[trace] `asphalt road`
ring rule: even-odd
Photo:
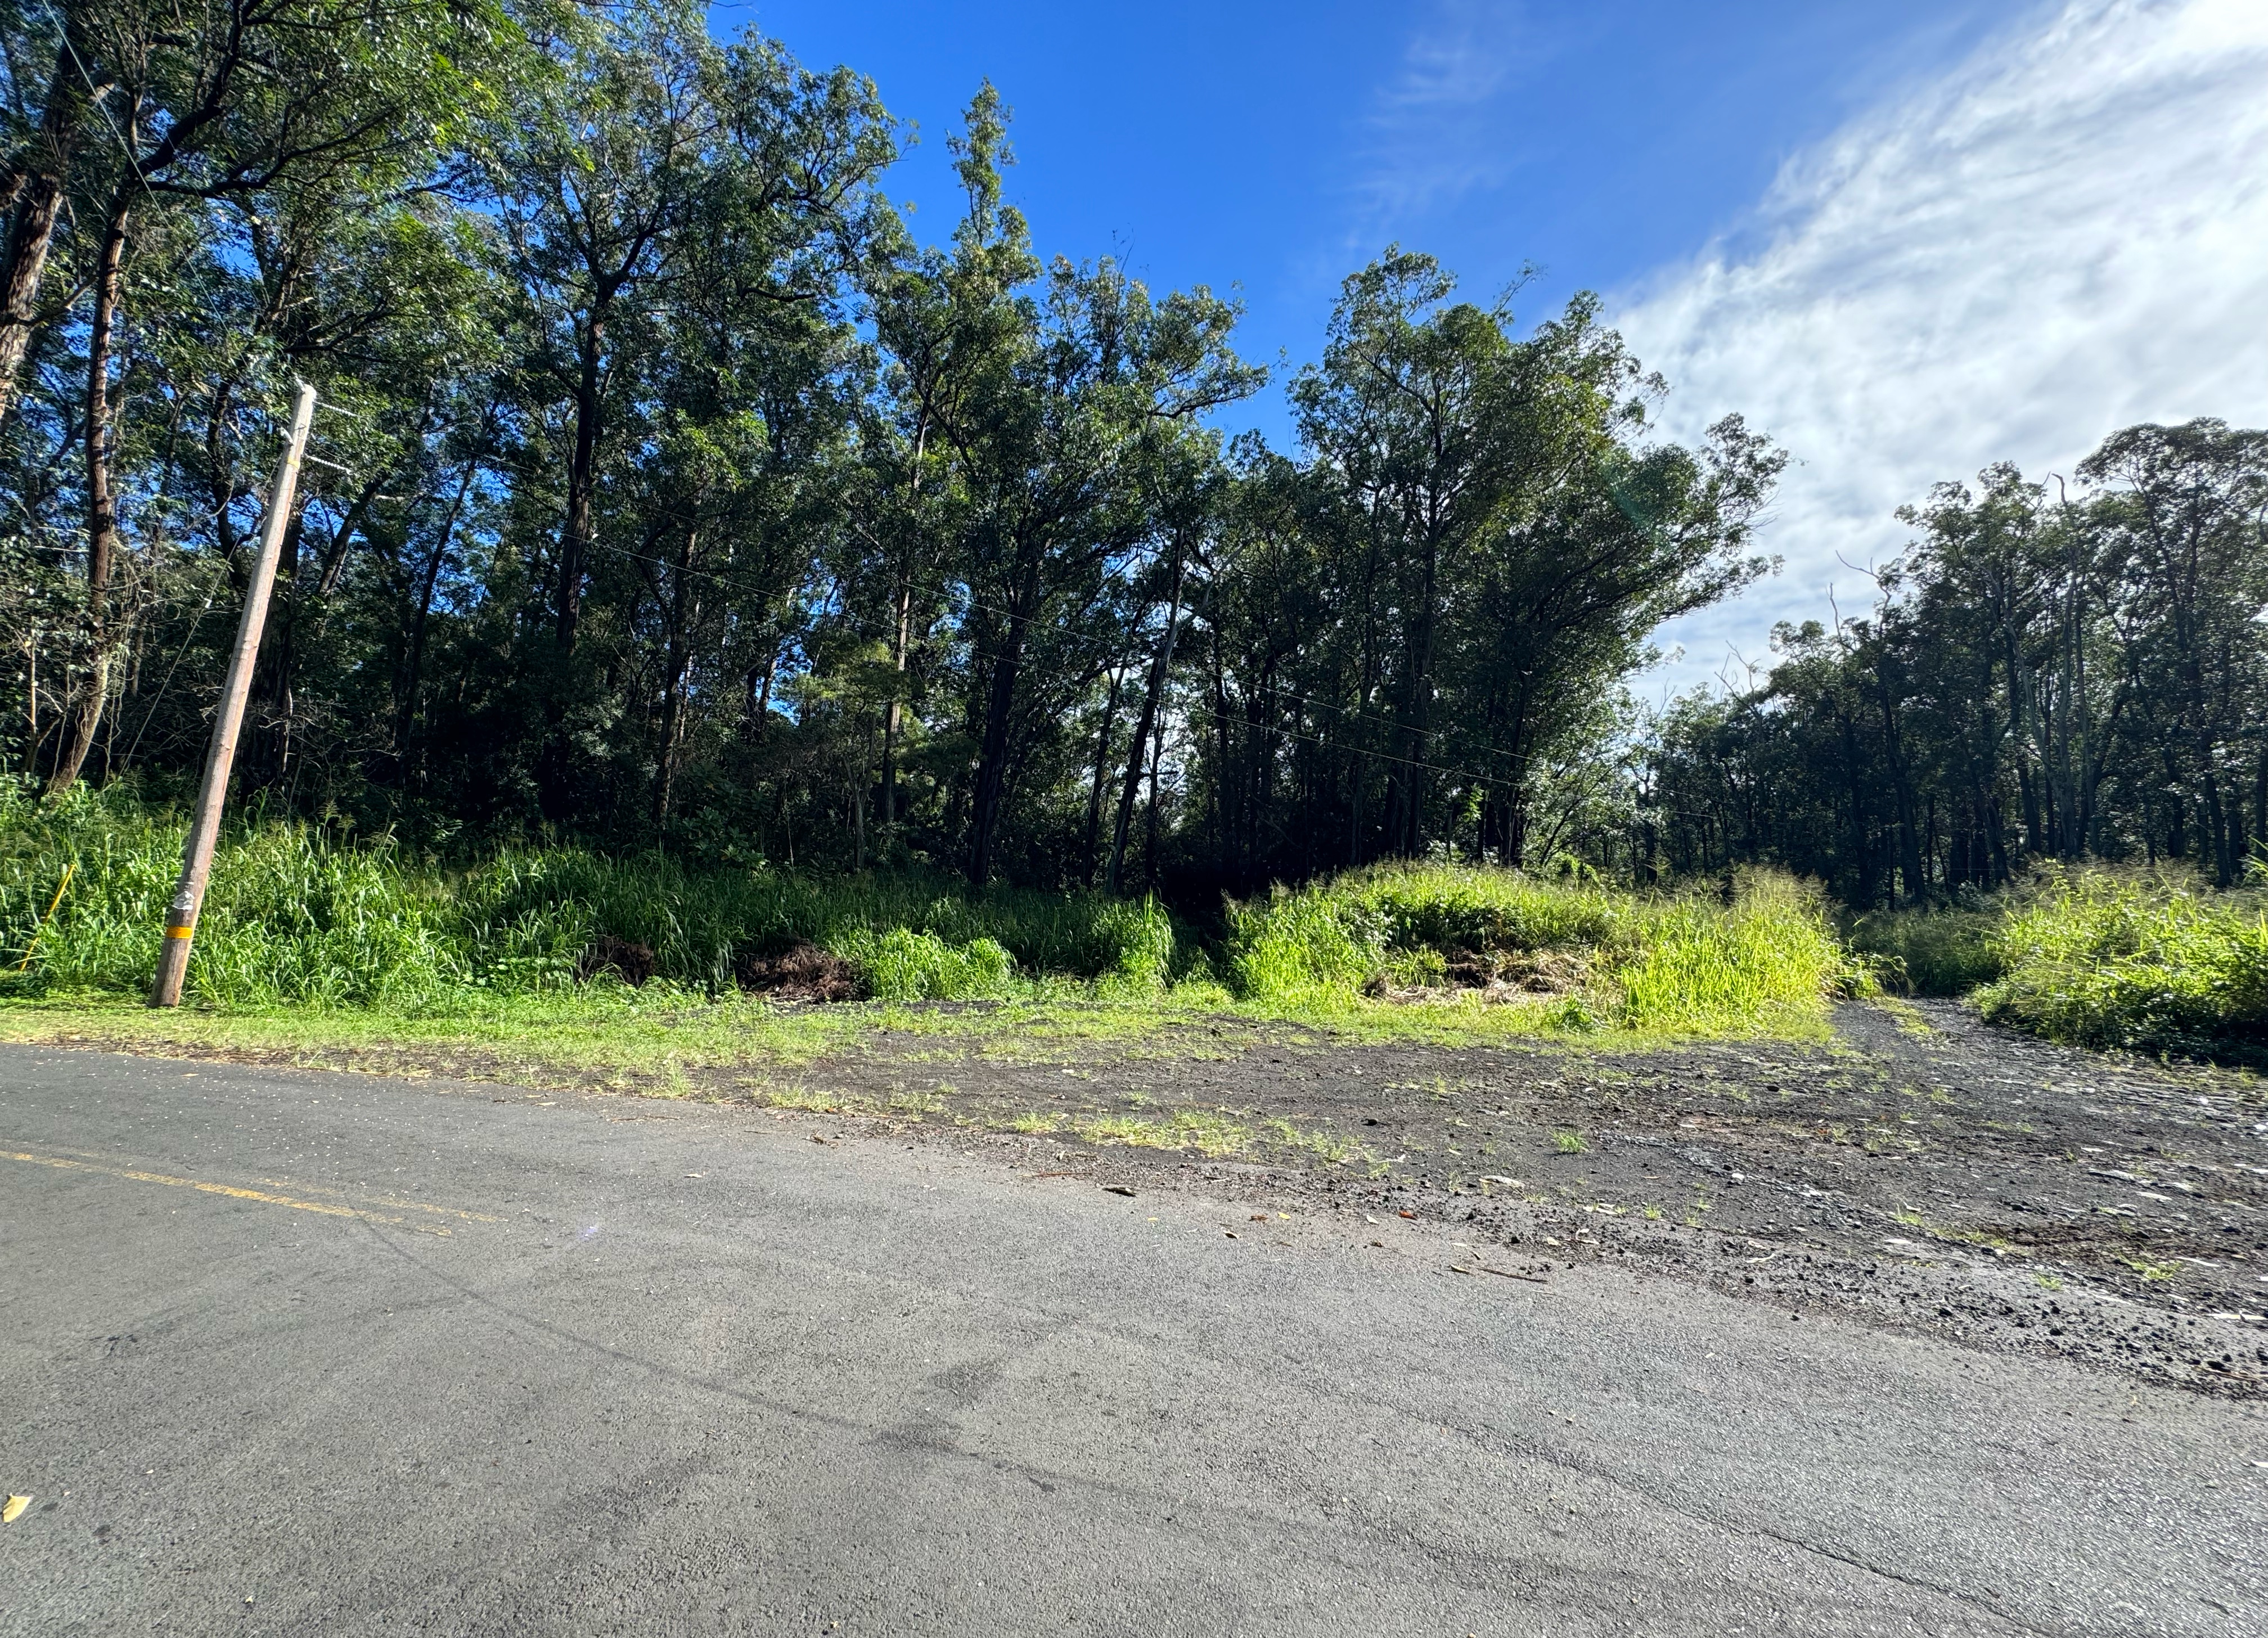
[[[1475,1256],[1437,1233],[1338,1216],[1253,1222],[1250,1208],[1167,1192],[1126,1198],[964,1155],[722,1109],[5,1047],[0,1066],[0,1488],[35,1498],[0,1534],[0,1630],[9,1634],[1736,1634],[2262,1633],[2268,1612],[2268,1413],[2046,1362],[1976,1354],[1587,1264],[1543,1284],[1447,1271]]]

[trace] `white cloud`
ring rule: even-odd
[[[1355,183],[1365,218],[1355,231],[1359,237],[1386,230],[1505,180],[1514,161],[1494,115],[1500,98],[1515,82],[1534,52],[1524,49],[1521,9],[1507,0],[1442,0],[1412,34],[1395,75],[1381,91],[1367,116],[1362,171]]]
[[[1671,380],[1666,430],[1688,439],[1720,414],[1737,409],[1796,455],[1760,545],[1786,557],[1787,570],[1733,604],[1691,617],[1663,633],[1688,653],[1667,680],[1683,687],[1716,673],[1731,646],[1761,659],[1774,620],[1825,616],[1831,587],[1846,612],[1866,602],[1872,587],[1841,564],[1887,560],[1907,538],[1891,513],[1941,479],[1968,479],[1991,461],[2013,459],[2036,477],[2070,467],[2117,426],[2210,415],[2254,425],[2268,420],[2268,4],[2260,0],[2077,0],[1989,43],[1944,81],[1880,107],[1786,166],[1741,240],[1761,248],[1738,254],[1719,243],[1618,301],[1616,321],[1641,358]]]

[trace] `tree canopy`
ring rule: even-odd
[[[1918,540],[1866,619],[1789,631],[1770,683],[1641,720],[1621,693],[1663,621],[1732,595],[1768,569],[1751,541],[1786,457],[1734,414],[1685,448],[1651,424],[1662,390],[1585,295],[1534,323],[1398,247],[1344,281],[1320,358],[1288,376],[1295,446],[1223,438],[1221,411],[1270,386],[1236,349],[1237,302],[1211,288],[1156,291],[1116,259],[1042,253],[1008,197],[1010,111],[981,85],[949,144],[966,203],[946,243],[921,243],[883,188],[911,135],[857,73],[809,69],[755,32],[722,42],[690,0],[590,8],[514,0],[42,0],[1,9],[0,603],[11,632],[0,757],[49,787],[129,778],[163,796],[194,781],[295,376],[323,396],[304,513],[290,533],[238,775],[253,801],[433,849],[548,830],[613,846],[852,868],[923,860],[985,880],[1237,890],[1385,857],[1450,851],[1521,864],[1566,856],[1646,874],[1782,859],[1862,899],[2005,880],[2023,854],[2194,853],[2230,880],[2268,829],[2260,703],[2262,437],[2207,423],[2119,433],[2055,499],[2008,469],[1937,493],[1911,515]]]

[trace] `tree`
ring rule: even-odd
[[[79,145],[69,172],[89,291],[80,426],[85,517],[83,668],[49,787],[68,789],[83,769],[108,700],[122,631],[112,606],[112,584],[122,542],[114,477],[115,340],[127,288],[127,256],[136,232],[162,237],[178,252],[212,230],[216,206],[333,191],[376,190],[425,173],[446,149],[452,123],[486,99],[482,86],[456,63],[505,31],[496,13],[438,0],[397,0],[390,5],[283,4],[283,0],[228,0],[224,5],[180,11],[91,7],[74,13],[62,54],[85,74],[95,115],[114,140],[108,146]],[[30,241],[11,282],[33,278]],[[32,210],[45,181],[33,179],[22,207]]]
[[[540,779],[544,812],[557,820],[574,808],[572,719],[591,719],[587,675],[576,665],[604,484],[652,437],[659,382],[708,372],[706,416],[741,410],[758,385],[729,368],[735,325],[775,331],[774,314],[822,310],[875,213],[870,184],[895,152],[890,126],[868,82],[804,71],[777,47],[752,35],[726,49],[708,39],[703,11],[679,0],[643,0],[550,41],[556,72],[537,107],[512,110],[497,132],[493,184],[529,343],[526,439],[563,443],[563,491],[552,553],[552,649],[542,668],[548,733]],[[688,368],[673,351],[707,349],[707,363]]]

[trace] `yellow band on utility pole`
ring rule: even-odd
[[[193,927],[183,926],[168,926],[164,930],[165,938],[170,939],[187,940],[192,938],[194,931]]]

